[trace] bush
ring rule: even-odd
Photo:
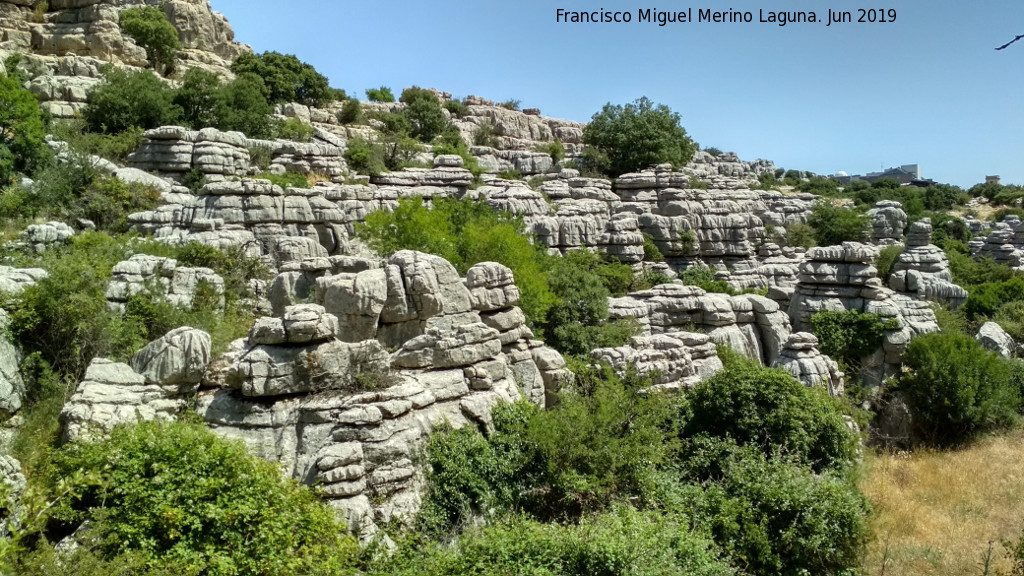
[[[862,358],[872,354],[881,347],[886,331],[899,329],[898,320],[852,310],[843,311],[823,311],[815,314],[809,319],[819,340],[821,352],[830,356],[840,362],[843,368],[856,371]]]
[[[653,238],[650,234],[644,233],[643,236],[644,261],[649,262],[664,262],[664,256],[654,242]]]
[[[277,135],[280,138],[300,142],[310,142],[314,135],[314,130],[312,126],[303,122],[296,118],[289,118],[280,124]]]
[[[444,107],[447,110],[453,115],[459,118],[466,117],[469,113],[469,107],[461,101],[452,99],[445,102]]]
[[[68,212],[70,217],[90,219],[96,225],[97,229],[115,233],[127,232],[129,227],[128,216],[134,213],[152,210],[160,205],[161,194],[159,190],[139,183],[127,183],[111,176],[102,176],[83,190],[79,199]]]
[[[808,388],[784,370],[764,368],[753,361],[737,360],[713,377],[698,384],[687,398],[686,416],[682,431],[684,437],[706,436],[722,439],[731,439],[741,445],[752,444],[769,457],[778,453],[817,472],[846,470],[854,462],[856,439],[846,426],[838,407],[822,388]]]
[[[538,151],[545,153],[551,156],[553,162],[557,164],[565,158],[565,151],[563,143],[560,139],[555,139],[554,141],[538,146]]]
[[[421,142],[430,143],[448,127],[448,120],[441,107],[439,99],[434,92],[414,86],[403,90],[400,101],[408,105],[402,113],[408,118],[411,128],[409,134]]]
[[[73,498],[64,498],[54,516],[70,528],[88,520],[107,557],[126,551],[141,554],[153,566],[187,566],[202,574],[262,575],[327,574],[350,568],[359,548],[331,508],[317,500],[312,491],[283,478],[277,466],[249,454],[241,443],[222,439],[200,424],[149,422],[115,429],[108,439],[92,443],[70,443],[55,454],[53,482],[82,473],[95,481],[78,486]]]
[[[274,110],[263,95],[263,79],[245,73],[219,89],[216,98],[216,108],[217,128],[226,131],[240,131],[251,138],[268,139],[274,136],[274,123],[271,115]]]
[[[815,230],[815,240],[819,246],[829,246],[841,244],[847,241],[853,241],[860,242],[866,239],[870,220],[868,216],[852,209],[838,207],[826,201],[818,201],[813,208],[807,223]]]
[[[796,222],[786,227],[786,241],[789,246],[810,248],[816,245],[816,236],[815,229],[809,225]]]
[[[119,21],[121,29],[135,40],[137,44],[146,50],[148,60],[154,68],[162,67],[167,74],[174,72],[178,53],[182,48],[175,26],[167,18],[162,10],[151,6],[127,8],[119,13]]]
[[[725,280],[715,280],[715,271],[709,268],[698,266],[690,266],[680,275],[680,279],[684,284],[699,287],[707,292],[714,293],[722,293],[732,295],[737,294],[737,291],[730,286]]]
[[[217,96],[222,85],[218,76],[211,72],[197,68],[191,68],[185,74],[182,84],[173,97],[173,102],[182,109],[182,118],[187,125],[195,129],[220,125]]]
[[[345,101],[337,115],[338,122],[344,125],[360,124],[365,121],[365,116],[363,112],[362,107],[359,101],[354,99],[350,99]]]
[[[382,152],[373,144],[362,138],[353,138],[348,142],[348,146],[344,154],[344,157],[350,169],[360,174],[373,175],[379,174],[387,170],[382,157]]]
[[[883,248],[880,252],[876,267],[878,271],[878,275],[884,285],[888,285],[888,281],[892,274],[894,266],[899,257],[903,252],[905,248],[900,245],[894,245]]]
[[[237,76],[252,75],[263,79],[263,95],[269,104],[297,102],[307,105],[321,107],[333,101],[334,93],[330,87],[327,78],[317,72],[313,66],[301,61],[295,55],[265,52],[261,55],[251,54],[242,54],[231,64],[231,69]]]
[[[4,187],[14,181],[17,172],[32,173],[49,162],[52,155],[45,142],[45,124],[37,99],[14,78],[0,75],[0,100],[3,104],[0,108],[0,187]]]
[[[294,172],[286,172],[282,174],[264,173],[259,175],[258,177],[269,181],[285,190],[289,188],[310,188],[309,180],[306,175]]]
[[[584,130],[582,142],[607,156],[608,160],[607,173],[612,176],[639,170],[655,164],[670,163],[677,168],[681,168],[691,159],[696,147],[680,124],[680,116],[663,105],[656,106],[645,97],[624,106],[606,104],[602,110],[594,115]]]
[[[129,155],[136,151],[142,140],[142,130],[137,128],[114,134],[105,134],[86,131],[85,123],[80,118],[56,123],[51,127],[52,134],[58,139],[67,143],[75,152],[92,155],[96,155],[120,164],[127,163]]]
[[[495,125],[491,123],[478,124],[473,136],[473,143],[477,146],[484,146],[493,148],[497,148],[500,143],[498,139],[497,129]]]
[[[1005,304],[1012,301],[1024,300],[1024,278],[1019,276],[1000,282],[992,282],[971,286],[969,292],[968,297],[962,308],[963,313],[971,320],[992,316]]]
[[[731,559],[732,564],[746,574],[776,574],[781,576],[820,575],[843,575],[853,573],[866,538],[868,503],[853,485],[831,473],[818,474],[807,468],[778,458],[767,457],[757,448],[738,446],[727,439],[705,439],[690,444],[682,454],[683,478],[692,483],[682,489],[683,509],[697,527],[708,531]]]
[[[365,91],[368,100],[372,102],[389,103],[395,102],[395,98],[390,88],[382,85],[381,87],[368,89]]]
[[[1010,426],[1017,420],[1017,411],[1021,405],[1020,388],[1014,383],[1012,366],[1010,362],[985,349],[974,339],[962,334],[936,334],[923,335],[912,340],[904,357],[904,364],[909,371],[899,378],[898,388],[906,393],[912,412],[917,438],[925,442],[940,445],[954,445],[971,439],[985,432]]]
[[[510,100],[498,103],[497,106],[508,110],[515,111],[521,111],[521,101],[516,99],[510,99]]]
[[[538,522],[519,515],[504,519],[493,525],[469,531],[462,536],[458,546],[448,547],[437,545],[398,552],[370,573],[375,575],[418,576],[444,576],[455,574],[482,576],[526,576],[543,575],[580,576],[605,575],[630,576],[725,576],[735,574],[719,557],[719,552],[714,543],[695,531],[685,516],[654,511],[640,511],[628,506],[620,506],[607,513],[589,517],[578,525]]]
[[[151,72],[144,70],[129,72],[112,68],[106,72],[104,81],[93,88],[88,94],[87,103],[82,112],[87,128],[93,132],[118,133],[134,128],[144,130],[179,123],[182,118],[182,109],[173,103],[174,91]]]

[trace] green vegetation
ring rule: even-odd
[[[288,118],[278,126],[278,137],[289,140],[300,142],[310,142],[314,135],[314,130],[312,126],[296,118]]]
[[[880,250],[879,256],[876,265],[879,277],[886,286],[889,280],[894,270],[893,269],[899,257],[903,252],[905,248],[900,245],[888,246]]]
[[[824,311],[814,314],[810,320],[820,344],[820,350],[839,362],[844,370],[856,372],[862,359],[878,350],[883,342],[885,332],[898,329],[899,325],[897,320],[854,310]]]
[[[146,50],[147,58],[154,68],[163,69],[164,73],[168,74],[174,71],[178,53],[182,48],[176,28],[167,18],[162,9],[150,6],[128,8],[120,12],[119,21],[121,29],[135,40],[137,44]]]
[[[312,491],[283,478],[277,466],[249,454],[241,443],[224,440],[201,424],[149,422],[115,429],[107,440],[71,443],[54,452],[49,480],[53,507],[41,510],[18,539],[27,543],[32,536],[60,535],[87,521],[90,552],[106,562],[126,553],[151,569],[166,569],[175,573],[242,576],[349,573],[360,550],[332,509],[317,499]],[[24,562],[30,565],[40,560],[28,554]]]
[[[9,188],[0,195],[0,217],[11,218],[30,218],[43,217],[65,219],[87,218],[93,221],[99,229],[117,233],[127,231],[128,226],[127,217],[131,213],[154,209],[159,203],[160,192],[147,186],[135,183],[129,184],[101,173],[83,153],[73,151],[66,162],[50,164],[38,172],[34,183],[30,190],[17,187]]]
[[[182,109],[173,103],[174,91],[158,77],[146,70],[130,72],[110,67],[106,72],[104,81],[93,88],[88,95],[87,106],[81,111],[89,131],[104,133],[119,133],[134,129],[149,129],[177,123],[182,117]]]
[[[448,126],[448,120],[441,107],[438,97],[434,92],[414,86],[403,90],[400,101],[406,104],[407,108],[403,112],[410,124],[409,134],[421,142],[429,143],[439,136]]]
[[[866,503],[848,478],[854,462],[854,441],[833,401],[819,391],[806,388],[786,373],[729,356],[725,371],[686,394],[651,391],[638,395],[652,383],[631,371],[618,377],[607,367],[572,364],[577,376],[576,392],[562,394],[556,407],[544,412],[524,403],[495,409],[493,433],[486,437],[471,429],[437,431],[430,439],[430,492],[420,516],[420,527],[429,538],[415,540],[373,573],[426,574],[457,573],[492,574],[575,573],[676,574],[842,574],[855,566],[866,531]],[[606,550],[605,566],[614,566],[626,542],[632,550],[644,550],[643,559],[605,573],[590,564],[594,549]],[[438,537],[459,539],[456,547],[431,544]],[[654,525],[679,527],[674,531],[645,529]],[[589,535],[589,546],[575,538],[581,531]],[[480,530],[468,527],[482,520],[489,526]],[[542,545],[550,551],[546,557],[535,550]]]
[[[372,102],[391,103],[395,102],[395,98],[390,88],[382,85],[381,87],[368,89],[365,91],[368,100]]]
[[[584,131],[583,142],[597,151],[603,158],[594,157],[593,164],[609,175],[614,176],[639,170],[655,164],[670,163],[679,169],[688,162],[697,148],[680,123],[680,116],[664,105],[655,105],[645,97],[626,105],[606,104],[601,111],[594,115]]]
[[[311,65],[301,61],[293,55],[269,51],[262,54],[242,54],[231,65],[231,71],[240,76],[247,75],[257,77],[263,80],[262,92],[266,101],[272,104],[296,102],[311,106],[321,107],[333,101],[335,92],[329,87],[328,80]]]
[[[236,250],[224,253],[212,248],[191,244],[176,248],[154,243],[141,242],[130,236],[115,237],[101,232],[87,232],[73,238],[67,245],[53,248],[40,255],[22,256],[14,264],[44,268],[50,275],[16,297],[7,296],[0,303],[11,317],[10,332],[28,354],[38,353],[43,366],[60,376],[78,380],[94,356],[127,361],[137,349],[175,327],[188,325],[203,329],[213,335],[215,349],[225,349],[230,341],[246,334],[254,317],[237,301],[247,296],[246,282],[265,273],[260,261],[245,256]],[[201,289],[191,310],[182,310],[168,304],[156,288],[129,301],[124,316],[108,309],[105,293],[113,266],[135,253],[148,253],[177,259],[182,266],[209,266],[225,279],[226,312],[222,314],[215,312],[220,303]]]
[[[565,258],[550,257],[543,247],[532,244],[524,234],[521,221],[507,214],[494,211],[486,203],[444,198],[435,199],[430,210],[426,209],[421,198],[404,198],[393,212],[380,211],[369,214],[358,230],[361,237],[379,253],[386,256],[404,248],[436,254],[451,262],[462,275],[474,264],[487,261],[501,262],[512,270],[521,293],[521,306],[533,328],[544,336],[551,345],[568,353],[581,354],[594,347],[621,345],[638,332],[635,323],[622,321],[608,322],[607,297],[612,294],[623,295],[633,282],[633,275],[629,267],[586,251],[573,251]]]
[[[187,72],[181,87],[174,93],[173,103],[182,109],[182,122],[193,128],[213,127],[227,131],[240,131],[253,138],[272,138],[275,133],[275,126],[270,116],[273,110],[263,95],[265,86],[262,78],[247,74],[240,76],[228,84],[222,84],[217,76],[212,73],[194,68]],[[281,137],[290,137],[282,132]],[[300,135],[305,138],[305,131]]]
[[[913,412],[915,431],[918,439],[929,444],[944,446],[955,445],[975,438],[985,432],[1007,428],[1016,422],[1021,404],[1021,366],[983,348],[978,342],[966,335],[953,333],[949,334],[928,334],[912,340],[903,359],[908,371],[899,380],[897,387],[906,393]]]
[[[0,100],[3,104],[0,108],[0,188],[14,181],[17,172],[31,173],[48,162],[51,156],[50,150],[45,143],[45,126],[42,114],[36,99],[30,92],[22,87],[16,78],[0,74]]]
[[[665,258],[655,243],[652,236],[644,232],[643,237],[644,260],[648,262],[664,262]]]
[[[853,209],[838,207],[827,201],[819,201],[814,206],[807,224],[814,229],[814,239],[817,244],[823,246],[837,245],[847,241],[865,241],[870,221],[867,215]]]
[[[362,124],[365,120],[365,116],[363,112],[362,107],[359,101],[354,99],[350,99],[345,101],[337,115],[338,122],[344,125]]]

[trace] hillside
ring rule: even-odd
[[[1023,405],[1018,341],[1024,337],[1024,231],[1018,210],[996,210],[997,223],[970,216],[972,206],[1011,204],[1023,194],[1015,187],[900,186],[896,181],[848,184],[695,145],[670,110],[644,100],[599,111],[590,125],[544,116],[540,110],[420,88],[369,90],[366,102],[330,87],[326,78],[294,56],[252,53],[206,0],[0,2],[5,115],[0,210],[5,236],[0,255],[0,447],[6,499],[0,559],[11,573],[55,573],[69,558],[73,573],[318,574],[375,573],[852,574],[869,539],[869,506],[857,483],[865,449],[961,446],[1015,426]],[[608,145],[597,136],[603,122],[623,137]]]

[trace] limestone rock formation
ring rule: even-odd
[[[893,266],[893,272],[889,280],[889,287],[899,292],[908,292],[916,294],[918,298],[929,298],[946,300],[958,305],[967,299],[967,291],[954,283],[945,252],[941,248],[930,244],[932,229],[931,220],[926,218],[912,224],[906,240],[906,249],[902,252]]]
[[[913,297],[896,293],[884,287],[873,264],[878,255],[878,248],[854,242],[847,242],[839,246],[819,247],[808,250],[807,259],[800,267],[799,281],[790,304],[789,313],[795,330],[806,331],[811,329],[810,319],[815,313],[826,310],[833,311],[853,310],[895,320],[900,328],[886,333],[882,349],[862,362],[860,377],[867,383],[879,384],[885,377],[898,373],[903,352],[913,336],[938,331],[934,313],[927,303]]]
[[[200,392],[197,409],[206,422],[222,434],[243,439],[257,454],[282,463],[290,474],[305,483],[320,482],[329,501],[345,513],[351,527],[367,539],[391,519],[407,519],[419,507],[423,486],[422,470],[413,464],[417,450],[432,430],[441,425],[491,427],[491,411],[496,404],[526,398],[543,406],[547,395],[571,380],[561,355],[533,339],[518,304],[519,293],[510,270],[494,262],[472,266],[464,280],[444,258],[403,250],[384,263],[339,258],[306,260],[298,270],[281,274],[274,283],[281,295],[273,297],[280,316],[259,319],[223,379],[207,377],[209,383],[223,382],[227,387]],[[302,284],[316,303],[291,303]]]
[[[0,265],[0,293],[4,293],[8,295],[15,296],[23,292],[26,287],[33,285],[44,278],[48,277],[48,273],[44,269],[38,268],[14,268]]]
[[[1018,345],[1014,340],[999,324],[990,321],[983,324],[975,337],[985,348],[996,352],[1001,356],[1008,358],[1012,358],[1017,355]]]
[[[106,292],[107,303],[112,309],[123,312],[128,301],[134,296],[146,293],[151,290],[157,290],[156,295],[165,299],[173,305],[191,310],[195,298],[204,286],[208,290],[207,295],[218,300],[222,309],[224,305],[224,280],[209,268],[179,266],[175,259],[138,254],[115,265]]]
[[[695,329],[706,331],[711,340],[719,345],[725,345],[748,357],[769,365],[777,358],[790,334],[790,320],[777,303],[767,298],[751,294],[734,296],[706,292],[698,287],[678,284],[662,284],[645,291],[635,292],[625,297],[609,299],[609,312],[612,319],[631,318],[638,320],[648,334],[691,332]]]
[[[62,440],[67,443],[82,438],[93,438],[109,432],[118,424],[152,420],[157,418],[170,419],[186,407],[186,399],[176,394],[170,394],[157,383],[147,382],[145,377],[135,372],[129,365],[96,357],[88,367],[84,378],[61,412]]]
[[[30,225],[22,232],[20,241],[33,251],[39,253],[44,251],[53,245],[66,243],[75,233],[74,229],[62,222],[57,222],[53,221],[42,224],[36,224]]]
[[[632,338],[628,345],[614,348],[599,348],[591,351],[591,357],[596,360],[606,362],[621,373],[632,367],[642,374],[654,374],[653,388],[661,389],[691,388],[700,381],[709,378],[724,367],[717,355],[717,346],[707,334],[679,331]]]
[[[887,200],[879,201],[867,214],[871,219],[872,230],[871,235],[873,245],[888,246],[903,242],[903,232],[907,224],[908,219],[907,214],[903,211],[901,202]]]
[[[9,324],[9,318],[5,310],[0,309],[0,417],[6,418],[18,411],[21,407],[24,394],[24,385],[20,373],[20,355],[17,349],[8,339],[6,335]]]
[[[202,379],[211,361],[211,339],[209,334],[194,328],[183,326],[170,331],[162,337],[148,344],[133,355],[131,362],[132,369],[144,377],[147,382],[166,387],[177,386],[183,389],[183,393],[195,389]]]
[[[830,396],[839,397],[844,394],[844,374],[840,371],[837,363],[826,355],[822,354],[818,349],[819,340],[813,334],[805,332],[799,332],[791,334],[783,350],[772,366],[784,369],[806,385],[811,387],[820,386],[825,387]]]

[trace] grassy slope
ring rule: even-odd
[[[875,508],[872,524],[874,536],[868,547],[864,574],[873,576],[883,573],[904,576],[931,575],[982,575],[989,541],[994,541],[990,574],[1007,573],[1012,567],[1002,541],[1017,542],[1024,523],[1024,431],[1019,429],[1006,435],[982,440],[965,449],[957,451],[868,455],[861,486]]]

